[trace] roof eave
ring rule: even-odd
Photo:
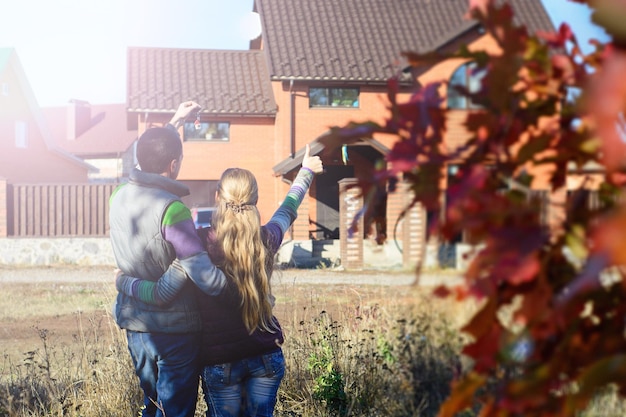
[[[297,168],[302,162],[305,151],[305,146],[282,161],[273,167],[274,175],[277,176],[283,176]],[[378,141],[372,138],[363,138],[348,146],[358,146],[367,145],[372,147],[382,154],[385,155],[391,150]],[[309,144],[310,150],[310,155],[318,155],[325,149],[325,145],[319,141],[319,138],[324,137],[327,133],[322,135]]]
[[[202,114],[203,116],[216,117],[233,117],[231,118],[239,117],[275,117],[278,111],[264,112],[249,113],[231,112],[211,112],[203,111]],[[174,109],[169,110],[157,109],[136,109],[130,108],[126,111],[129,113],[144,114],[144,113],[157,114],[174,114],[176,110]]]

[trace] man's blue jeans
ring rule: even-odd
[[[127,331],[127,337],[129,350],[144,393],[144,403],[145,407],[142,413],[142,417],[193,417],[195,412],[197,400],[200,368],[198,360],[200,340],[199,334],[179,334],[147,333]]]
[[[276,403],[277,392],[285,371],[285,362],[282,350],[272,353],[253,357],[230,363],[207,366],[202,369],[202,381],[204,394],[208,409],[206,417],[237,417],[242,416],[271,417]]]

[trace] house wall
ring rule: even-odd
[[[309,85],[295,81],[291,86],[289,82],[275,81],[271,83],[279,110],[276,120],[276,147],[275,162],[279,162],[325,133],[333,126],[343,126],[351,122],[363,122],[369,120],[383,122],[388,113],[386,109],[386,85],[360,87],[359,108],[310,108],[308,96]],[[309,219],[316,222],[316,200],[309,194],[308,203],[299,210],[299,218],[294,226],[294,239],[309,239],[309,231],[315,230],[315,226],[307,224]],[[356,174],[362,173],[368,169],[365,161],[359,161],[358,157],[350,163],[355,165]],[[331,159],[325,158],[323,163],[327,166],[344,164],[340,158],[336,157]],[[391,146],[395,138],[387,137],[375,138],[386,146]],[[276,200],[287,191],[289,185],[283,184],[277,191]],[[394,212],[388,213],[390,218],[397,218],[398,213]],[[408,93],[402,93],[402,99],[408,98]]]
[[[359,108],[309,108],[308,94],[309,82],[296,80],[292,82],[274,81],[272,87],[278,110],[275,119],[250,117],[230,118],[231,133],[229,142],[184,142],[184,160],[179,180],[217,180],[225,168],[236,166],[248,168],[254,173],[259,184],[260,194],[259,210],[266,221],[284,197],[289,187],[288,181],[273,175],[272,167],[328,131],[332,126],[344,126],[351,122],[375,121],[383,123],[388,114],[386,85],[369,85],[360,87]],[[464,60],[454,59],[436,64],[421,74],[418,79],[421,86],[436,82],[440,83],[440,97],[446,97],[446,82]],[[309,224],[309,220],[316,220],[315,184],[299,210],[299,217],[294,226],[294,235],[287,237],[306,241],[315,227]],[[449,149],[453,149],[465,143],[470,136],[464,126],[466,111],[449,111],[448,118],[446,140]],[[403,207],[395,196],[389,196],[387,219],[388,236],[391,232]],[[495,53],[499,52],[498,45],[486,34],[468,45],[470,50],[485,50]],[[355,167],[355,176],[366,176],[371,168],[370,162],[357,156],[350,161]],[[378,135],[374,138],[390,149],[398,138],[390,135]],[[150,115],[150,122],[160,125],[168,121],[169,115]],[[324,165],[342,164],[341,158],[325,156]],[[398,101],[402,102],[409,98],[410,92],[399,93]],[[144,130],[145,124],[140,115],[139,135]],[[539,171],[536,187],[545,182]],[[323,86],[343,86],[334,81]],[[213,121],[227,121],[222,117]],[[442,188],[446,187],[444,178]]]
[[[279,81],[272,82],[273,91],[279,110],[276,120],[276,162],[280,161],[326,132],[333,126],[344,126],[351,122],[373,121],[382,124],[388,116],[387,85],[373,85],[360,87],[359,108],[310,108],[308,97],[309,84],[295,80],[293,84],[289,82]],[[434,66],[419,76],[418,80],[422,85],[448,80],[457,67],[462,64],[464,60],[449,60]],[[470,136],[462,125],[466,112],[451,113],[451,128],[446,139],[455,144],[464,143]],[[392,232],[404,206],[393,203],[397,200],[392,195],[387,207],[387,221],[388,237]],[[469,49],[486,49],[497,53],[497,44],[488,36],[484,36],[470,44]],[[355,175],[366,175],[371,168],[368,162],[357,158],[350,161],[355,167]],[[306,215],[315,221],[316,211],[315,200],[311,199],[306,212],[301,208],[299,215],[300,220]],[[391,135],[376,135],[375,139],[390,149],[398,138]],[[304,223],[299,223],[295,238],[306,239],[308,233],[300,231]],[[400,102],[408,100],[412,92],[402,92],[397,96]],[[323,160],[326,165],[343,164],[339,158]],[[286,191],[287,185],[283,185],[282,190],[278,189],[276,198]],[[440,93],[444,98],[446,93],[445,85],[441,85]],[[323,86],[342,85],[337,83],[330,83]],[[313,225],[308,230],[314,230]]]
[[[360,88],[359,109],[341,108],[309,108],[308,95],[309,83],[296,80],[294,82],[276,81],[272,83],[274,94],[279,110],[276,120],[276,138],[277,142],[275,160],[280,161],[324,133],[333,126],[344,126],[351,122],[373,121],[382,123],[388,115],[387,104],[387,86],[365,86]],[[439,90],[440,96],[446,98],[446,82],[457,68],[466,61],[462,59],[449,59],[433,66],[421,74],[418,78],[419,83],[424,86],[433,83],[441,83]],[[453,150],[467,142],[471,135],[464,126],[467,111],[461,110],[448,112],[445,141],[449,150]],[[494,40],[489,35],[485,35],[468,44],[469,50],[484,50],[494,54],[500,53],[500,49]],[[390,196],[387,207],[387,222],[388,236],[392,233],[403,206],[396,203],[397,198]],[[546,180],[549,170],[544,166],[539,169],[535,167],[529,167],[529,172],[537,176],[532,188],[548,189]],[[299,231],[305,225],[301,220],[306,215],[315,221],[316,211],[315,199],[309,198],[309,203],[300,209]],[[349,162],[355,166],[356,176],[368,174],[368,162],[354,158]],[[390,135],[376,135],[375,139],[390,149],[398,138]],[[343,163],[337,158],[329,159],[323,160],[326,166]],[[411,93],[399,93],[398,102],[406,101]],[[296,239],[306,239],[306,233],[297,232]],[[278,189],[277,199],[286,189],[287,185],[282,185],[282,190]],[[336,83],[323,84],[328,87],[343,85]],[[446,189],[446,181],[444,177],[441,185],[442,189]],[[442,105],[447,106],[445,99]]]
[[[217,141],[191,141],[183,143],[183,161],[181,170],[178,177],[179,180],[218,180],[226,168],[239,167],[250,170],[256,177],[259,189],[259,198],[258,207],[261,214],[262,221],[267,221],[282,201],[284,194],[277,198],[279,194],[280,182],[273,174],[272,167],[277,163],[274,158],[276,143],[274,133],[274,119],[270,117],[244,117],[211,119],[203,117],[202,121],[230,121],[230,140],[225,142]],[[172,115],[158,117],[151,115],[151,123],[158,126],[168,122]],[[142,120],[139,126],[139,135],[143,134],[146,125]]]
[[[0,75],[0,84],[4,83],[8,84],[8,93],[0,95],[0,177],[4,177],[9,183],[52,183],[87,182],[87,167],[72,161],[59,153],[51,151],[46,144],[37,118],[38,110],[32,107],[37,105],[28,98],[30,92],[21,90],[22,84],[17,73],[13,70],[13,66],[9,65]],[[23,121],[27,124],[27,148],[17,148],[15,144],[15,130],[16,120]]]
[[[28,120],[29,132],[29,147],[25,149],[17,149],[14,145],[14,122],[8,122],[0,121],[0,175],[4,176],[10,183],[87,183],[87,169],[70,162],[63,157],[50,152],[43,145],[41,137],[33,126],[32,119]]]

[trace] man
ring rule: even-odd
[[[218,294],[226,284],[224,275],[212,264],[196,231],[188,208],[179,199],[189,193],[189,188],[176,180],[182,161],[182,144],[176,129],[191,113],[201,108],[196,102],[189,101],[181,104],[167,127],[149,128],[139,139],[137,145],[137,156],[139,167],[131,172],[129,182],[118,187],[110,197],[110,236],[118,268],[125,274],[155,281],[168,270],[183,269],[193,283],[209,294]],[[128,346],[144,395],[143,416],[192,417],[195,412],[198,391],[199,367],[198,357],[201,325],[194,285],[190,282],[172,304],[166,307],[150,306],[119,293],[114,307],[114,314],[117,324],[127,331]]]

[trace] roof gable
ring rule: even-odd
[[[56,146],[52,134],[46,124],[45,118],[36,100],[30,85],[24,72],[17,54],[14,48],[0,48],[0,74],[4,71],[11,69],[16,76],[19,90],[25,101],[28,111],[31,113],[37,128],[43,140],[45,148],[55,157],[60,157],[64,159],[69,163],[77,166],[85,170],[85,172],[95,170],[95,168],[82,160],[68,153]]]
[[[442,46],[471,29],[477,27],[477,22],[466,20],[467,0],[256,0],[255,5],[261,17],[264,48],[267,54],[270,75],[273,80],[295,78],[316,80],[370,81],[384,81],[404,67],[401,55],[403,51],[426,52]],[[511,0],[517,21],[525,23],[530,31],[543,30],[553,30],[553,25],[540,0]]]
[[[137,138],[138,134],[137,130],[126,130],[126,103],[115,104],[93,105],[83,102],[78,102],[62,107],[52,107],[42,108],[45,118],[58,146],[68,152],[81,157],[118,156],[128,150]],[[87,113],[80,117],[80,110],[77,106],[86,107]]]
[[[202,105],[204,114],[274,115],[277,109],[270,83],[266,63],[262,51],[240,51],[154,48],[141,48],[133,47],[128,49],[128,73],[127,80],[128,110],[132,112],[164,112],[173,113],[182,101],[193,100]]]

